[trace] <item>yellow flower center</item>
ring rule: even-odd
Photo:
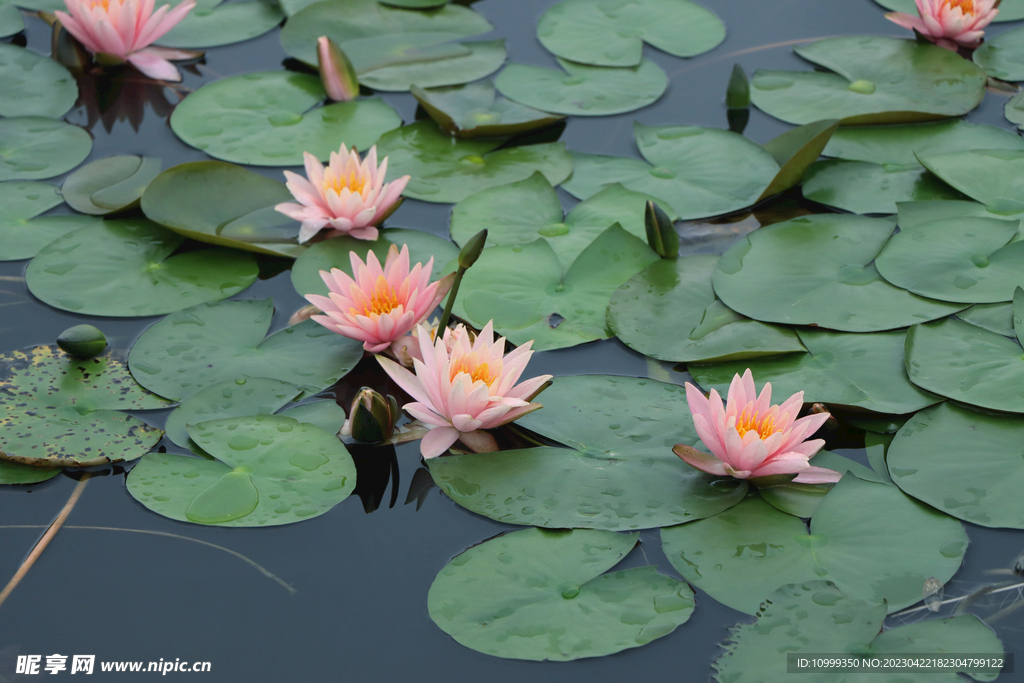
[[[740,437],[743,438],[746,433],[750,431],[754,431],[758,434],[759,438],[763,440],[780,430],[776,427],[774,418],[766,416],[761,418],[758,413],[749,414],[745,411],[737,418],[736,428]]]
[[[459,373],[465,373],[469,375],[472,382],[483,381],[489,388],[501,376],[500,366],[495,373],[487,362],[478,364],[475,354],[462,357],[452,362],[450,366],[450,380],[454,380]]]
[[[959,7],[962,11],[964,15],[974,15],[974,0],[945,0],[945,4],[952,9]]]
[[[353,172],[347,175],[341,174],[335,175],[328,170],[324,176],[323,186],[325,190],[331,191],[339,195],[343,189],[347,188],[352,192],[358,194],[363,194],[369,177],[366,175]]]
[[[369,302],[365,305],[364,309],[361,313],[354,308],[349,311],[354,315],[363,315],[369,317],[378,316],[392,311],[400,305],[398,298],[394,289],[381,274],[376,282]]]
[[[97,7],[101,7],[105,11],[109,11],[109,0],[93,0],[90,4],[90,10]]]

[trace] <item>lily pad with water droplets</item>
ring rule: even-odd
[[[903,414],[916,411],[940,401],[939,397],[920,390],[911,383],[904,368],[904,349],[906,332],[902,330],[864,334],[841,333],[801,328],[796,334],[808,352],[755,360],[708,364],[690,364],[687,369],[704,390],[715,389],[724,396],[735,374],[742,374],[749,366],[758,383],[769,382],[778,401],[803,390],[805,402],[855,407],[880,413]]]
[[[81,314],[125,317],[167,314],[200,303],[225,299],[245,289],[257,279],[258,267],[249,255],[233,251],[217,250],[192,251],[173,254],[186,239],[145,219],[108,221],[64,235],[40,250],[25,272],[28,289],[41,300],[57,308]]]
[[[4,413],[0,418],[0,459],[41,467],[85,466],[136,459],[148,452],[160,439],[163,432],[136,418],[117,411],[167,408],[166,401],[145,391],[133,380],[124,364],[108,355],[86,360],[71,359],[55,346],[40,346],[21,351],[13,351],[0,356],[0,395],[4,400]]]
[[[909,657],[911,662],[924,651],[933,657],[948,656],[964,663],[972,655],[980,658],[997,656],[1002,659],[1003,646],[996,634],[983,621],[971,614],[908,623],[884,630],[885,607],[872,600],[845,592],[831,582],[816,580],[786,585],[762,596],[765,601],[754,624],[741,624],[733,628],[728,642],[723,645],[726,652],[713,663],[716,683],[788,683],[794,679],[784,653],[826,653],[835,660],[846,657],[857,660],[874,659],[893,661]],[[830,669],[800,672],[800,680],[809,683],[831,683],[839,677],[847,681],[873,681],[877,683],[960,683],[966,679],[953,670],[890,670],[865,668],[859,673],[838,673]],[[986,671],[970,669],[970,676],[979,681],[994,681],[999,674],[996,667]],[[764,664],[775,657],[782,663],[772,668]]]
[[[672,451],[673,445],[698,443],[683,387],[647,379],[601,375],[559,377],[538,399],[545,407],[517,421],[521,425],[570,447],[562,448],[547,447],[492,453],[437,457],[426,462],[436,483],[452,500],[471,511],[505,523],[555,528],[643,529],[670,525],[714,515],[740,502],[748,486],[738,480],[704,474],[682,462]]]
[[[410,88],[419,103],[444,131],[459,138],[491,137],[517,134],[552,124],[565,118],[565,116],[536,110],[496,95],[495,88],[490,81],[450,87],[425,89],[415,86]]]
[[[297,0],[285,0],[284,9],[290,16],[281,33],[281,44],[288,55],[312,65],[317,64],[316,45],[319,36],[327,35],[351,57],[358,72],[363,72],[378,59],[374,55],[366,62],[367,56],[389,51],[383,48],[396,48],[400,56],[406,46],[414,49],[401,60],[406,63],[442,61],[454,54],[465,54],[465,50],[447,51],[445,43],[487,32],[493,28],[484,17],[467,7],[448,5],[435,10],[421,11],[388,6],[373,0],[347,0],[343,3],[329,1],[309,3],[297,10]],[[430,49],[436,46],[442,47],[440,51]],[[349,46],[349,41],[361,41]]]
[[[17,7],[13,4],[6,3],[0,4],[0,38],[5,38],[17,34],[25,29],[23,17]]]
[[[819,71],[780,71],[758,70],[751,84],[751,100],[758,108],[775,117],[791,123],[802,124],[826,118],[841,119],[845,125],[914,122],[962,115],[974,109],[983,99],[987,77],[979,67],[953,52],[927,43],[883,37],[865,36],[850,36],[822,40],[794,49],[799,56],[834,73]]]
[[[525,529],[494,537],[457,555],[435,578],[428,595],[428,610],[433,621],[461,645],[497,657],[538,661],[565,661],[602,656],[643,645],[667,635],[689,619],[695,605],[692,591],[684,582],[658,573],[653,565],[606,573],[637,545],[637,536],[594,530],[549,531],[540,529]]]
[[[161,395],[178,400],[184,399],[211,385],[230,379],[265,377],[285,381],[300,386],[305,394],[315,393],[331,385],[351,370],[363,356],[362,345],[332,332],[310,319],[279,331],[265,338],[273,317],[273,301],[267,299],[231,301],[200,305],[171,315],[157,322],[143,333],[130,352],[129,367],[140,384]]]
[[[884,280],[875,268],[873,261],[893,232],[894,220],[824,213],[762,227],[731,247],[718,262],[713,278],[715,291],[725,304],[739,313],[761,321],[794,325],[813,325],[847,332],[872,332],[893,329],[949,315],[967,306],[926,299],[895,287]],[[801,258],[793,258],[794,249],[799,252]]]
[[[403,194],[408,197],[431,202],[454,203],[482,190],[528,178],[539,170],[553,186],[563,182],[572,171],[572,161],[562,142],[499,148],[503,140],[454,140],[439,130],[434,123],[421,121],[400,128],[384,135],[378,143],[378,155],[389,157],[389,171],[397,176],[410,174],[411,178]]]
[[[637,110],[656,102],[668,87],[668,76],[654,61],[645,60],[635,67],[612,68],[585,65],[558,59],[562,72],[542,67],[513,64],[506,67],[495,80],[495,87],[508,98],[534,108],[567,115],[588,116],[604,116]]]
[[[895,483],[907,493],[957,518],[987,527],[1024,529],[1024,513],[1019,504],[1020,487],[1024,484],[1024,464],[1020,456],[1024,427],[1022,416],[995,415],[976,411],[948,402],[915,414],[896,435],[887,453],[889,471]]]
[[[921,585],[932,576],[946,583],[959,568],[968,545],[968,536],[959,522],[922,504],[890,485],[868,482],[848,474],[834,486],[814,512],[809,529],[801,519],[781,512],[754,496],[715,516],[661,530],[664,553],[684,578],[723,604],[753,615],[766,594],[779,585],[828,578],[851,597],[875,603],[885,600],[890,614],[921,600]]]
[[[0,103],[0,117],[17,117],[36,116],[58,119],[70,110],[78,97],[78,88],[75,79],[69,71],[55,61],[24,48],[6,43],[0,43],[0,90],[4,95]],[[0,5],[0,10],[8,11],[14,8],[9,5]]]
[[[1005,116],[1009,122],[1016,124],[1020,128],[1024,128],[1024,91],[1014,96],[1005,104],[1004,109]]]
[[[1018,242],[1019,222],[980,217],[976,218],[951,218],[906,226],[901,224],[901,231],[890,239],[875,261],[878,271],[892,284],[923,296],[946,301],[973,303],[994,303],[1012,300],[1015,288],[1024,285],[1024,243]]]
[[[897,212],[897,203],[911,201],[961,200],[964,196],[921,167],[886,166],[867,162],[832,159],[817,162],[809,168],[802,189],[803,195],[808,199],[828,206],[858,214],[890,214]]]
[[[198,0],[195,7],[176,25],[158,40],[160,45],[175,48],[206,48],[231,44],[255,38],[276,28],[286,18],[278,3],[271,0],[254,0],[238,2],[222,2],[218,0]]]
[[[1024,150],[1018,145],[1005,149],[975,149],[943,154],[920,154],[919,159],[926,168],[946,182],[969,197],[985,205],[990,212],[1007,216],[1024,212]]]
[[[176,106],[170,120],[171,128],[184,142],[216,158],[237,163],[261,166],[281,166],[302,165],[304,150],[324,161],[344,143],[349,147],[368,149],[384,133],[401,125],[401,118],[389,105],[376,98],[360,99],[314,107],[327,98],[319,77],[307,74],[280,71],[251,73],[225,78],[208,83],[192,93]]]
[[[735,313],[716,298],[711,283],[711,276],[719,257],[712,255],[695,255],[669,259],[659,259],[635,275],[612,295],[608,310],[608,324],[613,333],[626,345],[643,354],[663,361],[678,362],[735,360],[802,352],[804,348],[793,330],[755,321]]]
[[[410,265],[425,264],[433,257],[432,280],[436,281],[445,274],[445,266],[458,255],[458,249],[451,242],[425,231],[396,228],[379,230],[378,239],[373,241],[361,240],[345,236],[328,239],[311,245],[295,262],[291,271],[292,285],[300,295],[315,294],[326,296],[329,291],[319,272],[338,268],[352,276],[350,253],[355,252],[364,263],[372,250],[381,264],[385,263],[390,247],[395,244],[400,250],[404,244],[409,247]]]
[[[821,502],[834,486],[834,484],[807,484],[787,482],[778,485],[759,488],[758,493],[764,501],[781,512],[803,518],[811,518]],[[884,477],[855,461],[835,453],[827,451],[821,451],[814,456],[813,465],[833,470],[842,474],[848,472],[861,479],[878,483],[892,483]]]
[[[1002,0],[998,7],[999,11],[993,21],[994,23],[1016,21],[1024,18],[1024,0]],[[907,13],[913,16],[918,16],[918,11],[914,0],[875,0],[878,4],[887,9]]]
[[[249,251],[295,258],[307,248],[297,243],[299,227],[297,222],[276,211],[274,205],[295,200],[284,184],[239,166],[222,162],[207,161],[179,164],[163,172],[152,181],[143,196],[142,209],[150,219],[186,237],[207,243]]]
[[[972,55],[973,60],[991,77],[1006,81],[1024,81],[1024,29],[1017,28],[987,39]],[[1009,0],[1005,0],[1001,5],[998,17],[1004,12],[1002,5],[1009,4]],[[1022,18],[1024,18],[1024,2],[1017,1],[1022,7]]]
[[[641,63],[645,43],[678,57],[691,57],[711,50],[725,39],[725,25],[714,13],[698,4],[684,0],[635,0],[631,3],[612,0],[563,0],[546,11],[539,20],[537,34],[542,45],[557,56],[580,63],[619,67],[635,66]]]
[[[573,152],[573,176],[563,188],[580,199],[588,199],[609,184],[620,183],[628,189],[649,194],[670,205],[684,220],[728,213],[754,204],[780,171],[779,165],[763,148],[735,133],[716,129],[687,126],[667,126],[653,127],[635,123],[634,132],[640,152],[649,163],[635,159]]]
[[[92,138],[84,129],[57,120],[39,117],[19,117],[0,120],[0,181],[17,180],[35,180],[49,178],[65,173],[77,166],[88,156],[92,148]]]
[[[911,381],[923,389],[960,402],[994,410],[1018,413],[1024,413],[1024,352],[1017,341],[968,323],[951,319],[912,327],[908,333],[906,349],[906,367]]]
[[[628,190],[617,184],[611,185],[575,207],[564,218],[557,194],[545,177],[538,172],[526,180],[484,190],[463,200],[452,209],[450,232],[456,244],[462,245],[482,229],[488,229],[487,246],[506,246],[529,243],[543,237],[552,247],[564,268],[568,268],[584,249],[613,224],[617,223],[633,236],[646,240],[644,217],[645,206],[653,197]]]
[[[607,328],[606,313],[610,297],[617,287],[658,258],[646,243],[615,224],[600,234],[565,271],[550,244],[542,238],[527,244],[485,249],[476,264],[466,273],[463,286],[465,294],[456,301],[454,312],[480,329],[492,318],[495,331],[518,345],[534,340],[534,350],[565,348],[611,336]]]
[[[336,436],[315,426],[278,415],[251,416],[210,420],[188,428],[189,436],[214,460],[159,453],[149,454],[133,468],[127,479],[128,492],[149,509],[171,519],[199,524],[234,527],[273,526],[298,522],[324,514],[351,494],[356,485],[356,467],[346,448]]]
[[[66,178],[60,191],[68,205],[78,212],[93,215],[104,215],[129,209],[137,206],[148,184],[160,173],[161,160],[156,158],[126,155],[109,157],[95,161],[80,168]]]
[[[62,203],[61,197],[56,187],[41,182],[8,182],[0,184],[0,261],[25,259],[33,257],[38,251],[57,238],[69,232],[98,223],[100,219],[84,216],[56,216],[36,217],[40,214]]]

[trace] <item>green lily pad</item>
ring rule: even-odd
[[[451,0],[380,0],[383,4],[396,7],[408,9],[434,9],[448,4]]]
[[[802,189],[804,197],[824,205],[859,214],[889,214],[897,212],[897,203],[911,201],[960,200],[964,196],[921,167],[886,166],[867,162],[833,159],[816,162],[809,168]]]
[[[400,248],[404,245],[409,246],[410,264],[420,263],[425,264],[433,257],[432,279],[437,280],[445,274],[445,266],[458,255],[458,249],[448,241],[425,231],[396,228],[388,228],[379,231],[378,239],[373,241],[360,240],[345,236],[328,239],[311,245],[295,262],[291,270],[292,285],[300,295],[315,294],[327,296],[329,291],[319,272],[337,268],[352,276],[349,252],[355,252],[365,263],[368,252],[372,250],[382,264],[386,261],[388,252],[392,244]]]
[[[273,209],[276,204],[295,200],[283,184],[242,167],[222,162],[208,161],[179,164],[163,172],[152,181],[143,196],[142,209],[148,218],[188,238],[221,246],[293,258],[305,252],[305,247],[297,243],[298,223]]]
[[[578,64],[559,59],[562,72],[542,67],[511,64],[502,71],[495,80],[495,87],[506,97],[531,107],[568,115],[589,116],[601,116],[622,113],[640,109],[658,100],[668,87],[668,76],[655,62],[644,60],[636,67],[611,68]]]
[[[28,289],[41,300],[57,308],[81,314],[123,317],[167,314],[202,302],[217,301],[234,295],[251,285],[259,274],[257,264],[249,255],[231,251],[213,250],[193,251],[172,255],[186,239],[149,221],[135,220],[109,221],[64,235],[40,250],[25,272]]]
[[[1012,303],[1003,302],[994,304],[977,304],[956,314],[958,318],[993,333],[1008,337],[1014,337],[1013,318],[1013,310]]]
[[[542,46],[557,56],[580,63],[622,67],[635,66],[641,64],[644,42],[678,57],[692,57],[711,50],[723,41],[726,33],[724,24],[712,11],[687,0],[640,0],[633,2],[621,2],[614,0],[563,0],[546,11],[539,20],[537,34]]]
[[[360,59],[360,53],[368,50],[353,50],[346,42],[359,39],[380,39],[379,44],[401,46],[405,43],[410,43],[421,49],[484,33],[494,28],[481,15],[466,7],[450,5],[431,11],[419,11],[386,6],[374,0],[347,0],[343,3],[328,1],[309,4],[296,11],[295,0],[288,0],[283,8],[290,16],[281,33],[281,44],[288,55],[312,65],[317,64],[316,48],[317,38],[324,35],[329,37],[354,59]],[[427,51],[418,58],[423,60],[444,59],[444,53]],[[355,63],[356,71],[364,72],[366,64]],[[422,34],[436,34],[432,39],[424,40]],[[416,61],[417,57],[413,56],[409,61]]]
[[[186,143],[216,158],[238,163],[265,166],[302,165],[304,150],[324,161],[344,143],[351,147],[367,150],[384,133],[401,125],[401,117],[381,99],[360,99],[313,108],[327,98],[319,77],[306,74],[279,71],[250,73],[221,79],[208,83],[192,93],[176,106],[170,120],[172,131]]]
[[[778,485],[758,488],[758,493],[764,501],[781,512],[801,518],[811,518],[821,502],[833,487],[833,484],[821,484],[815,485],[789,482]],[[878,483],[892,483],[870,469],[853,460],[829,451],[820,451],[813,459],[813,466],[826,468],[842,473],[849,472],[861,479]]]
[[[818,505],[808,527],[801,519],[781,512],[754,496],[716,516],[661,530],[664,553],[684,578],[723,604],[749,614],[755,614],[765,595],[779,585],[827,578],[851,597],[877,603],[885,600],[890,614],[921,600],[924,581],[933,576],[945,584],[959,569],[968,544],[968,536],[959,522],[922,504],[891,485],[869,482],[847,474]]]
[[[929,44],[883,37],[851,36],[821,40],[795,49],[797,54],[812,63],[835,72],[811,71],[804,72],[757,70],[750,88],[752,102],[766,113],[790,123],[803,124],[826,118],[841,119],[845,125],[914,122],[962,115],[974,109],[983,99],[987,77],[980,68],[951,51]]]
[[[527,244],[485,249],[477,262],[464,276],[464,296],[457,299],[454,310],[460,317],[481,328],[493,318],[495,330],[518,346],[532,339],[536,350],[564,348],[611,336],[606,323],[606,310],[611,296],[619,286],[659,257],[644,242],[615,224],[599,235],[565,271],[550,244],[542,238]]]
[[[168,316],[146,330],[132,348],[128,359],[131,372],[142,385],[158,394],[180,401],[211,385],[230,379],[265,377],[285,381],[300,386],[306,394],[313,394],[331,385],[351,370],[363,356],[362,345],[332,332],[310,319],[279,331],[264,339],[273,318],[273,301],[267,299],[231,301],[200,305]]]
[[[384,135],[378,143],[378,155],[389,157],[389,170],[397,176],[411,175],[403,195],[429,202],[454,203],[482,190],[527,178],[539,170],[553,186],[563,182],[572,171],[572,161],[562,142],[547,143],[497,149],[503,140],[455,140],[442,132],[431,122],[422,121],[399,128]]]
[[[188,428],[189,436],[216,461],[155,452],[142,459],[132,470],[127,479],[128,492],[150,510],[172,519],[199,524],[234,527],[273,526],[298,522],[323,514],[352,494],[356,483],[356,467],[346,448],[336,436],[315,426],[275,414],[210,420]]]
[[[892,284],[920,295],[945,301],[973,303],[992,303],[1010,301],[1016,287],[1024,285],[1024,242],[1018,242],[1018,221],[978,218],[953,218],[924,223],[909,227],[901,225],[901,231],[890,239],[876,259],[877,270]]]
[[[1020,199],[1024,193],[1024,150],[1015,145],[1013,149],[976,149],[944,154],[921,154],[918,159],[929,170],[947,183],[971,198],[985,205],[990,212],[1002,215],[1009,215],[1024,212],[1024,200]]]
[[[147,186],[160,172],[162,161],[156,158],[127,155],[107,157],[85,165],[68,176],[62,185],[61,193],[69,206],[81,213],[93,215],[104,215],[121,211],[137,206]]]
[[[407,64],[389,65],[359,72],[359,84],[381,91],[408,91],[413,87],[436,87],[457,85],[485,78],[499,69],[505,61],[507,56],[504,39],[497,40],[461,43],[457,45],[465,50],[465,54],[454,55],[450,58],[420,61]],[[351,49],[351,41],[344,47]]]
[[[635,159],[573,152],[573,178],[564,184],[564,189],[580,199],[587,199],[608,185],[618,182],[628,189],[649,194],[670,205],[681,218],[690,219],[729,213],[754,204],[780,172],[779,164],[760,146],[735,133],[715,129],[685,126],[652,127],[634,123],[634,133],[640,152],[649,163]]]
[[[926,390],[971,405],[1009,412],[1024,413],[1024,365],[1021,361],[1022,349],[1017,341],[965,322],[951,319],[912,327],[908,333],[906,349],[906,366],[911,382]]]
[[[999,416],[977,412],[946,402],[914,415],[892,441],[887,456],[889,471],[895,483],[908,494],[954,517],[987,527],[1024,528],[1024,513],[1019,504],[1019,491],[1024,479],[1024,465],[1020,456],[1024,419],[1019,416]]]
[[[346,419],[345,409],[340,406],[336,401],[329,399],[317,400],[286,408],[280,414],[303,423],[309,423],[335,435],[339,433]]]
[[[21,13],[14,4],[0,4],[0,38],[5,38],[21,32],[25,29],[24,21]],[[21,482],[11,482],[15,484]]]
[[[746,493],[747,483],[735,479],[709,476],[683,463],[671,450],[676,443],[691,445],[698,442],[683,387],[647,379],[601,375],[560,377],[538,398],[546,407],[520,419],[517,423],[566,445],[570,448],[546,447],[493,453],[446,456],[426,461],[436,484],[454,501],[474,512],[505,523],[555,528],[596,528],[614,530],[654,528],[714,515],[738,503]]]
[[[200,0],[195,7],[176,25],[158,41],[161,46],[177,48],[206,48],[236,43],[254,38],[273,30],[284,20],[285,16],[278,3],[268,0],[222,3],[218,0]]]
[[[100,225],[101,220],[97,217],[76,215],[37,216],[63,202],[57,188],[49,184],[29,181],[0,183],[0,261],[18,260],[32,258],[44,247],[57,238],[81,228]]]
[[[949,315],[967,306],[935,301],[914,295],[884,281],[872,263],[894,230],[894,220],[832,214],[802,217],[764,227],[750,234],[727,251],[718,262],[713,278],[715,291],[725,304],[739,313],[760,321],[797,325],[813,325],[841,331],[872,332],[893,329]]]
[[[538,529],[525,529],[497,536],[456,556],[435,578],[428,595],[428,610],[433,621],[459,643],[478,652],[504,658],[540,661],[568,661],[589,657],[599,657],[646,644],[670,633],[688,620],[695,606],[692,590],[684,582],[658,573],[653,565],[606,573],[637,545],[638,537],[597,530],[550,531]]]
[[[229,379],[207,387],[184,400],[168,416],[165,428],[167,439],[184,448],[189,447],[189,437],[186,426],[217,419],[272,414],[303,393],[301,388],[288,382],[260,377],[250,378],[242,377],[236,380]]]
[[[999,12],[993,20],[994,23],[1016,21],[1024,18],[1024,0],[1004,0],[998,5]],[[918,11],[914,0],[874,0],[880,5],[885,8],[910,14],[913,16],[918,16]]]
[[[779,194],[800,184],[809,167],[816,161],[839,126],[839,121],[834,119],[826,119],[792,129],[765,143],[764,147],[773,157],[781,167],[779,172],[759,198],[759,200]]]
[[[758,383],[771,382],[774,394],[780,399],[804,390],[804,401],[855,407],[880,413],[900,414],[913,412],[938,402],[940,398],[922,391],[910,383],[904,368],[904,349],[906,334],[904,330],[866,334],[837,333],[821,330],[801,329],[796,332],[808,352],[751,361],[688,365],[688,370],[704,390],[715,388],[724,396],[734,375],[749,367]]]
[[[1005,104],[1004,109],[1005,116],[1009,122],[1016,124],[1020,128],[1024,128],[1024,91],[1014,96]]]
[[[565,118],[565,116],[535,110],[502,97],[497,97],[493,84],[488,81],[450,87],[425,89],[415,86],[409,88],[419,103],[444,131],[459,138],[488,137],[512,135],[547,126]]]
[[[718,257],[714,255],[694,255],[654,261],[614,292],[609,303],[607,319],[611,331],[629,347],[645,355],[661,360],[675,362],[737,360],[805,351],[793,329],[769,325],[746,318],[732,311],[716,298],[710,282]]]
[[[5,94],[0,104],[0,117],[45,117],[59,119],[73,107],[79,94],[76,80],[68,70],[53,60],[21,47],[6,43],[0,43],[0,91]],[[0,10],[13,11],[21,19],[20,13],[11,5],[1,5]]]
[[[148,452],[160,439],[163,432],[136,418],[117,411],[167,408],[166,401],[143,390],[130,376],[124,363],[107,355],[83,361],[72,359],[54,346],[40,346],[21,351],[15,351],[0,355],[0,395],[5,396],[5,412],[0,418],[0,459],[41,467],[77,467],[136,459]]]
[[[17,180],[35,180],[48,178],[63,174],[77,166],[88,156],[92,148],[92,138],[85,130],[61,121],[39,117],[20,117],[0,120],[0,181]]]
[[[738,625],[732,629],[729,642],[724,645],[726,652],[713,663],[716,683],[787,683],[793,679],[784,653],[824,653],[828,658],[875,659],[897,658],[936,657],[948,654],[960,661],[974,653],[978,658],[1000,656],[1003,650],[1000,640],[985,623],[972,614],[922,621],[884,630],[885,606],[846,594],[827,580],[785,585],[768,595],[755,623]],[[800,680],[809,683],[832,683],[836,680],[883,683],[956,683],[967,680],[954,671],[918,670],[908,668],[888,670],[876,667],[851,673],[826,668],[815,671],[798,670]],[[999,674],[997,667],[983,673],[972,669],[969,675],[980,681],[993,681]],[[778,663],[774,666],[765,665],[772,660]]]
[[[61,473],[62,468],[46,468],[5,461],[0,461],[0,485],[15,484],[33,484],[47,481]],[[0,7],[0,18],[2,18],[2,7]]]
[[[525,180],[481,191],[458,203],[452,210],[450,232],[456,244],[462,245],[482,229],[488,229],[487,246],[523,245],[542,237],[550,244],[565,269],[598,237],[615,222],[636,237],[646,240],[644,217],[645,206],[653,197],[628,190],[619,185],[611,185],[575,207],[564,218],[557,194],[545,177],[538,172]]]

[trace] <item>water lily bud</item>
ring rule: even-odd
[[[467,269],[471,267],[479,257],[485,245],[488,234],[488,230],[484,229],[467,241],[460,252],[458,259],[458,264],[460,268]]]
[[[679,238],[671,218],[656,204],[652,201],[648,201],[645,210],[645,224],[648,243],[655,252],[662,258],[677,258],[679,250]]]
[[[745,109],[749,107],[750,101],[749,81],[743,69],[739,64],[735,64],[727,87],[726,96],[726,104],[729,109]]]
[[[367,443],[379,443],[391,438],[400,412],[396,399],[390,395],[385,397],[378,392],[368,387],[363,387],[353,401],[348,418],[341,433],[351,436],[356,441]]]
[[[343,102],[355,99],[359,93],[359,85],[355,70],[345,53],[329,38],[321,35],[318,39],[317,51],[318,63],[322,82],[327,95],[332,101]]]
[[[101,354],[107,348],[107,341],[105,335],[96,327],[87,324],[83,324],[66,329],[56,340],[57,345],[69,355],[77,359],[85,360],[93,358]]]

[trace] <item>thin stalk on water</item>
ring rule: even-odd
[[[15,574],[0,594],[0,607],[7,598],[28,572],[55,536],[62,526],[79,499],[91,476],[89,473],[85,473],[82,478],[76,485],[65,505],[26,558]]]

